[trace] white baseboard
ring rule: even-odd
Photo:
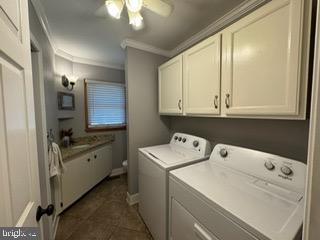
[[[52,223],[53,227],[52,240],[53,240],[57,237],[56,236],[57,231],[60,218],[60,216],[58,215],[56,215],[53,220],[53,225]]]
[[[131,206],[138,203],[139,201],[139,193],[133,194],[132,195],[127,192],[127,196],[126,200],[129,205]]]
[[[120,168],[113,169],[110,175],[110,177],[118,176],[124,174],[125,172],[123,168],[122,167]]]

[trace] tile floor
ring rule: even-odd
[[[61,214],[58,228],[56,236],[56,240],[140,240],[148,240],[152,239],[146,227],[140,217],[137,210],[137,205],[133,206],[129,206],[126,202],[127,183],[126,179],[126,175],[120,175],[122,176],[110,179],[106,179],[99,184],[63,213]]]

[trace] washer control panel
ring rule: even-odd
[[[175,133],[172,138],[170,142],[170,144],[177,145],[186,148],[190,149],[199,153],[203,155],[204,156],[210,155],[211,151],[211,144],[206,139],[199,137],[187,134],[181,133]]]
[[[304,189],[306,170],[306,164],[298,161],[267,153],[262,152],[245,148],[222,144],[217,144],[214,149],[210,157],[210,160],[231,168],[269,182],[289,186],[295,189]]]

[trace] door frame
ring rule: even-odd
[[[311,111],[309,132],[308,161],[308,165],[305,198],[305,214],[304,218],[303,239],[306,240],[315,240],[315,238],[310,238],[313,236],[320,235],[320,231],[319,227],[314,226],[310,226],[311,222],[311,219],[320,218],[320,210],[315,210],[317,202],[320,198],[320,187],[318,186],[320,182],[320,176],[319,172],[320,166],[320,98],[320,5],[319,7],[320,1],[318,0],[317,3],[317,11],[316,28],[314,54],[314,64],[313,68],[312,89]]]
[[[38,150],[38,158],[39,178],[40,186],[41,206],[45,208],[52,203],[52,199],[50,183],[48,154],[47,153],[47,130],[46,117],[45,98],[44,85],[43,62],[42,50],[41,46],[33,33],[30,30],[30,43],[34,51],[31,51],[32,64],[34,64],[33,57],[35,57],[36,61],[37,67],[32,66],[32,72],[34,88],[35,115],[36,127],[36,131]],[[55,231],[58,224],[58,220],[56,214],[49,217],[45,214],[42,218],[43,234],[43,239],[48,239],[53,240],[55,236]]]

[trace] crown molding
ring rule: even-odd
[[[128,47],[130,47],[148,52],[167,57],[171,57],[171,51],[166,50],[147,44],[131,39],[126,39],[122,41],[121,46],[124,49]]]
[[[59,56],[68,60],[74,63],[84,64],[89,65],[97,66],[109,68],[120,70],[124,70],[124,66],[120,64],[111,64],[99,61],[83,58],[74,56],[60,49],[57,49],[55,53],[55,55]]]
[[[171,57],[175,56],[193,45],[204,39],[228,26],[233,23],[237,20],[251,12],[271,0],[246,0],[241,4],[230,11],[217,20],[212,23],[188,39],[181,43],[175,48],[171,52]]]
[[[220,31],[242,17],[248,14],[271,0],[246,0],[241,4],[234,8],[230,11],[217,20],[213,22],[205,28],[200,31],[188,39],[179,44],[177,47],[171,50],[166,50],[162,49],[131,39],[125,39],[121,44],[121,46],[124,50],[126,47],[130,47],[157,54],[168,57],[172,57],[178,54],[197,43],[202,40]]]
[[[71,55],[60,49],[56,49],[55,54],[56,55],[68,60],[72,62],[74,61],[74,56]]]
[[[73,58],[73,62],[75,63],[91,65],[103,67],[115,69],[120,70],[124,70],[124,65],[120,64],[114,64],[93,60],[74,56]]]
[[[124,66],[120,64],[110,63],[84,58],[74,56],[57,47],[57,46],[54,41],[51,32],[52,32],[49,25],[43,6],[39,0],[31,0],[32,5],[33,5],[41,25],[48,39],[52,49],[53,49],[54,54],[64,58],[75,63],[78,63],[103,67],[116,69],[120,70],[124,70]]]

